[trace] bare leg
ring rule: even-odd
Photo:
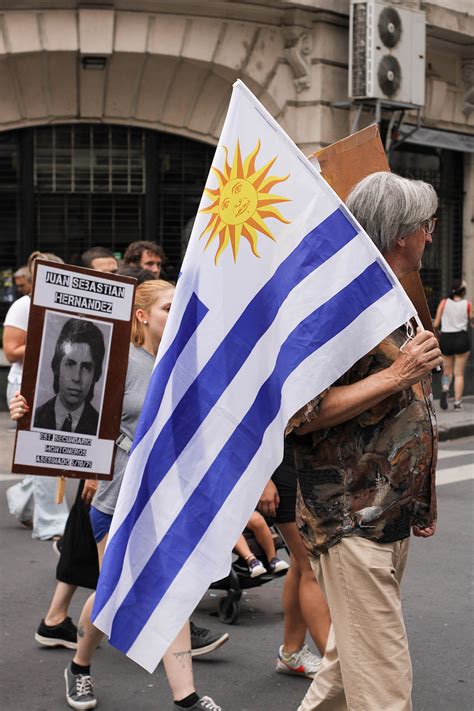
[[[454,356],[454,394],[455,402],[461,401],[463,395],[464,387],[464,374],[466,365],[469,358],[470,352],[467,352],[462,354],[458,354]]]
[[[234,547],[234,551],[235,551],[237,555],[246,560],[254,556],[244,536],[242,534],[238,540]]]
[[[195,690],[193,675],[191,651],[190,628],[188,620],[172,644],[167,651],[163,658],[163,663],[168,681],[174,700],[181,700],[192,694]]]
[[[291,552],[291,566],[285,580],[283,593],[284,625],[284,651],[289,654],[301,648],[304,641],[303,625],[308,628],[312,638],[321,654],[324,654],[331,622],[328,605],[320,587],[317,582],[312,571],[306,550],[296,526],[295,522],[277,525]]]
[[[247,525],[247,526],[253,533],[257,541],[263,550],[268,561],[271,561],[276,555],[274,543],[270,529],[265,520],[258,512],[254,512],[251,517]]]
[[[80,666],[89,666],[93,656],[104,635],[104,634],[95,627],[91,621],[91,615],[95,596],[95,592],[89,597],[84,605],[78,625],[78,636],[77,649],[73,661]],[[99,561],[99,566],[101,565],[107,539],[107,535],[97,544]]]
[[[71,600],[76,589],[76,586],[59,581],[56,586],[48,611],[45,617],[45,624],[49,626],[54,626],[60,624],[67,616]]]
[[[95,596],[94,592],[87,600],[83,608],[78,625],[78,632],[77,649],[73,661],[80,666],[88,666],[91,662],[96,649],[105,635],[93,625],[91,621],[91,615]]]
[[[444,361],[443,365],[442,384],[442,390],[449,393],[449,390],[453,375],[454,361],[454,356],[449,356],[443,355],[443,359]]]
[[[163,659],[165,670],[174,700],[181,700],[195,691],[192,668],[191,652],[190,629],[188,620],[168,650]],[[96,649],[105,635],[92,624],[91,617],[95,596],[95,592],[87,600],[82,611],[78,627],[78,646],[73,662],[81,666],[88,666],[91,662]],[[98,544],[99,566],[102,563],[107,537],[106,535]]]
[[[290,568],[284,580],[282,598],[282,604],[284,615],[284,626],[283,649],[285,653],[289,655],[298,650],[303,646],[306,637],[307,625],[302,613],[299,599],[301,580],[301,572],[295,558],[292,554],[290,557]]]

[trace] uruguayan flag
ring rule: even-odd
[[[325,181],[250,91],[239,80],[234,86],[231,103],[189,243],[169,318],[145,401],[111,529],[96,596],[93,623],[110,636],[110,643],[152,672],[211,582],[228,574],[231,550],[254,508],[264,486],[282,459],[284,430],[289,418],[391,332],[414,315],[414,308],[378,251]]]

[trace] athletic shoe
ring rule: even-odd
[[[60,557],[62,550],[63,541],[63,537],[61,536],[60,538],[53,540],[53,542],[52,546],[54,551],[58,557]]]
[[[189,711],[193,710],[210,711],[223,711],[222,707],[216,704],[213,699],[208,696],[204,696],[190,708],[189,706]],[[175,704],[174,706],[174,710],[184,711],[183,708]]]
[[[268,568],[270,573],[275,574],[288,570],[290,566],[287,562],[282,560],[277,557],[275,557],[270,560]]]
[[[44,646],[53,647],[61,646],[70,649],[77,649],[77,629],[70,617],[66,617],[60,624],[53,626],[46,625],[44,619],[41,622],[35,635],[35,641]]]
[[[249,559],[247,563],[251,578],[254,578],[264,574],[267,572],[265,567],[261,561],[254,557]]]
[[[191,656],[194,657],[205,655],[217,649],[225,643],[229,638],[229,634],[225,633],[221,634],[215,633],[210,630],[196,625],[191,620],[190,624],[191,638]]]
[[[276,672],[289,674],[313,679],[318,671],[321,665],[321,659],[311,652],[305,644],[300,650],[288,655],[284,653],[282,644],[279,649],[279,654],[276,668]]]
[[[454,404],[454,410],[461,411],[459,410],[463,410],[463,408],[462,401],[455,401]]]
[[[440,405],[441,409],[446,410],[448,409],[448,392],[446,391],[442,391],[440,399]]]
[[[75,709],[91,709],[96,707],[97,703],[93,690],[93,686],[94,682],[91,676],[82,674],[74,675],[71,671],[70,663],[64,672],[66,684],[66,699],[69,706]]]

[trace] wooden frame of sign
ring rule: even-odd
[[[361,180],[369,174],[379,171],[390,171],[389,165],[380,136],[378,125],[374,124],[312,154],[309,159],[316,157],[319,162],[322,175],[344,202],[352,188]],[[415,307],[425,329],[435,332],[419,272],[414,272],[400,279],[402,285]]]
[[[36,260],[27,335],[21,392],[31,409],[18,421],[12,469],[15,473],[77,478],[110,480],[112,476],[116,441],[119,433],[128,357],[136,280],[130,278],[44,260]]]

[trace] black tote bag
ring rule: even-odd
[[[97,548],[90,521],[89,508],[83,501],[81,497],[85,482],[81,479],[75,500],[68,517],[63,535],[61,553],[57,568],[56,575],[58,581],[91,589],[95,589],[98,581],[99,571]]]

